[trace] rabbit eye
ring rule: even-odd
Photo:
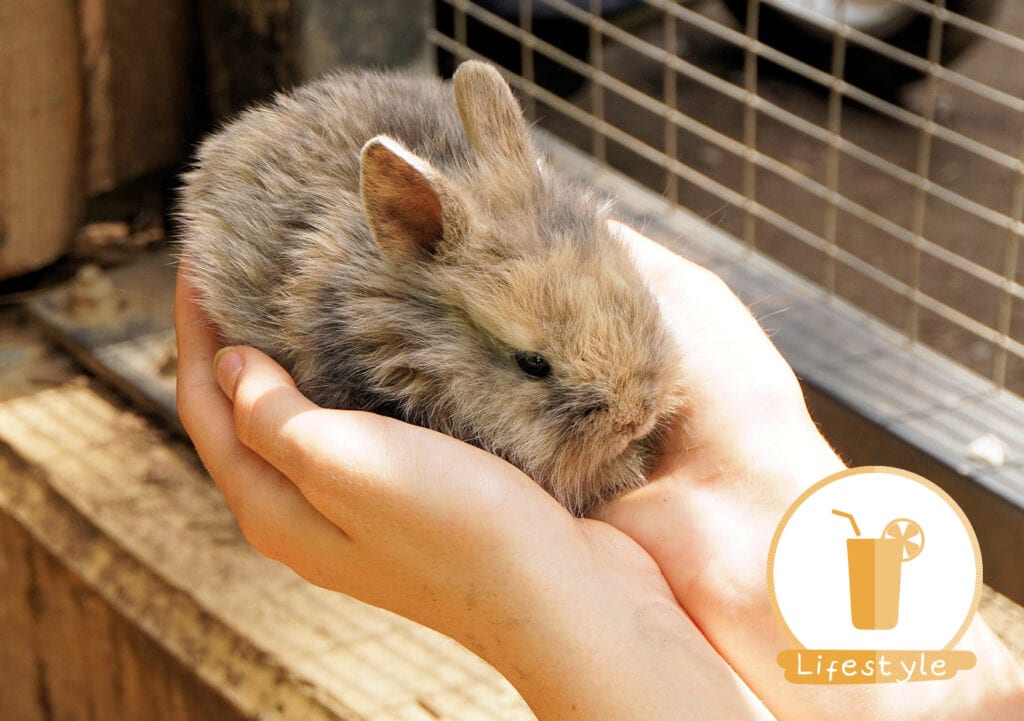
[[[551,368],[549,364],[542,356],[532,353],[519,351],[515,353],[515,358],[517,363],[523,372],[532,377],[539,378],[543,378],[547,376],[551,373]]]

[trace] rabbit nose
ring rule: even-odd
[[[634,437],[641,437],[653,430],[654,422],[651,404],[647,402],[635,404],[629,404],[621,408],[613,420],[613,426],[616,432]]]

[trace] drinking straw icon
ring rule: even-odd
[[[881,630],[894,628],[898,622],[901,572],[902,563],[916,558],[923,548],[924,535],[917,523],[909,519],[901,518],[889,522],[880,538],[861,538],[858,525],[852,514],[834,508],[831,513],[848,519],[857,538],[847,538],[847,549],[851,616],[851,620],[855,628],[867,630]]]
[[[835,515],[845,517],[849,520],[853,528],[855,535],[859,537],[860,533],[858,526],[855,519],[853,515],[849,513],[835,509],[831,511]]]

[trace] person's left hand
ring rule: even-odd
[[[635,541],[602,521],[574,518],[523,473],[501,459],[451,437],[370,413],[320,409],[302,395],[284,369],[254,348],[230,348],[214,360],[220,342],[199,307],[185,268],[179,272],[175,311],[179,353],[178,402],[182,422],[249,541],[261,552],[284,563],[312,582],[395,612],[455,638],[503,672],[542,719],[675,719],[682,707],[694,718],[766,718],[768,713],[717,654],[678,605],[657,565]]]

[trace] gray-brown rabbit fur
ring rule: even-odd
[[[467,62],[460,67],[452,83],[378,72],[337,72],[246,112],[202,143],[195,167],[185,177],[180,210],[183,254],[204,306],[228,343],[258,346],[291,371],[300,389],[321,406],[376,411],[450,434],[503,457],[530,475],[571,511],[582,514],[600,500],[643,483],[656,434],[678,405],[675,351],[653,298],[623,244],[608,228],[607,208],[588,189],[539,164],[518,103],[497,71],[485,63]]]

